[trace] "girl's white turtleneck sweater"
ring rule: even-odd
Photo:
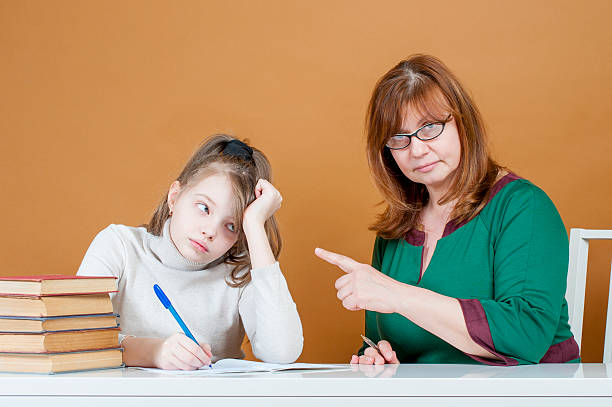
[[[279,363],[289,363],[295,361],[301,353],[303,346],[302,326],[296,307],[278,263],[266,267],[251,270],[252,281],[244,287],[234,288],[226,285],[226,278],[233,267],[224,263],[210,264],[194,263],[183,257],[176,248],[169,235],[169,221],[167,221],[161,236],[152,235],[143,227],[132,227],[111,224],[97,235],[86,252],[77,274],[85,276],[114,276],[118,278],[118,292],[111,294],[114,311],[120,315],[119,319],[121,331],[120,340],[126,335],[163,338],[182,331],[170,313],[159,301],[153,289],[153,284],[158,284],[168,296],[174,307],[199,343],[207,343],[211,345],[214,361],[225,358],[244,358],[241,348],[245,332],[248,337],[255,357],[266,362]]]

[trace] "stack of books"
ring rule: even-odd
[[[0,371],[15,372],[53,373],[118,367],[122,366],[122,351],[118,343],[119,328],[108,293],[117,291],[116,278],[55,275],[34,276],[0,277]]]

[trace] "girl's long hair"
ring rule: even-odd
[[[414,183],[403,174],[385,145],[389,137],[400,131],[407,109],[411,109],[434,121],[444,121],[446,115],[451,114],[457,125],[461,148],[461,158],[452,180],[451,187],[438,203],[442,204],[458,200],[449,219],[457,223],[465,222],[475,217],[486,204],[489,192],[502,168],[490,157],[486,142],[485,128],[479,111],[470,96],[453,73],[439,59],[428,55],[416,54],[400,62],[382,77],[375,87],[369,103],[366,121],[367,145],[367,158],[375,184],[384,197],[387,207],[370,228],[383,238],[391,239],[404,238],[409,231],[417,226],[422,210],[430,198],[424,184]]]
[[[228,142],[236,139],[232,136],[219,134],[206,139],[190,158],[181,172],[177,179],[181,187],[188,187],[203,177],[213,174],[222,173],[229,177],[235,199],[235,226],[238,233],[238,241],[224,254],[222,262],[234,266],[226,282],[229,286],[238,287],[246,285],[251,280],[250,269],[250,259],[246,237],[242,228],[243,213],[250,203],[255,200],[254,192],[257,181],[261,178],[271,182],[271,166],[264,154],[259,150],[251,146],[253,150],[253,161],[223,154],[224,149]],[[157,236],[161,236],[165,222],[170,218],[167,193],[160,201],[149,222],[145,225],[148,232]],[[282,243],[276,218],[272,216],[265,222],[264,227],[275,258],[279,256],[282,247]]]

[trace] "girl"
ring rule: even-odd
[[[271,175],[270,164],[262,152],[230,136],[218,135],[205,141],[190,159],[159,204],[148,224],[142,227],[110,225],[96,236],[89,248],[78,271],[78,275],[111,275],[118,278],[119,292],[111,296],[115,312],[120,313],[121,339],[125,365],[187,370],[196,369],[219,359],[244,357],[241,346],[245,332],[250,340],[254,355],[265,362],[288,363],[295,361],[301,353],[303,344],[302,327],[298,313],[276,259],[280,253],[281,241],[274,215],[283,198],[269,181]],[[159,301],[153,290],[154,283],[160,285],[200,345],[181,333],[177,323]]]
[[[568,323],[568,307],[564,298],[568,265],[568,240],[564,225],[554,205],[545,193],[532,183],[509,172],[492,160],[487,150],[483,123],[477,108],[458,80],[440,60],[426,55],[415,55],[398,64],[383,76],[375,88],[369,106],[367,126],[367,154],[374,180],[386,200],[387,208],[372,227],[377,234],[371,266],[358,263],[347,257],[317,249],[316,254],[348,273],[336,280],[337,296],[349,310],[366,309],[365,334],[379,344],[375,347],[364,346],[359,354],[352,357],[351,363],[481,363],[504,365],[579,361],[579,350]]]

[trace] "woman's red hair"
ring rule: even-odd
[[[418,112],[432,121],[443,121],[450,113],[457,125],[461,148],[461,158],[452,180],[451,187],[438,203],[443,204],[457,199],[451,218],[457,223],[469,220],[476,216],[486,204],[489,192],[502,168],[491,159],[486,143],[485,129],[480,113],[470,96],[453,73],[439,59],[428,55],[416,54],[400,62],[380,79],[374,89],[369,105],[366,122],[368,162],[376,185],[387,203],[387,207],[370,228],[383,238],[394,239],[406,237],[407,232],[418,225],[421,211],[428,202],[429,196],[425,186],[411,181],[402,173],[385,144],[389,137],[399,132],[407,109]]]

